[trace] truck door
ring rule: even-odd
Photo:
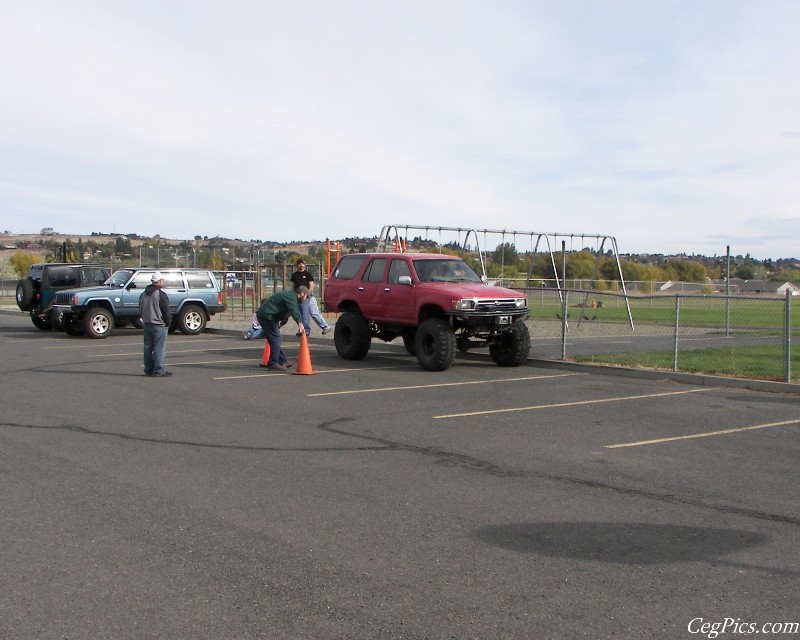
[[[408,285],[408,280],[404,279],[404,283],[399,282],[402,275],[411,279],[411,270],[406,259],[398,257],[391,260],[386,282],[383,286],[383,294],[384,316],[391,322],[402,324],[416,324],[415,288],[413,282]]]
[[[356,299],[360,306],[365,316],[369,318],[383,316],[383,310],[381,306],[383,303],[381,296],[383,285],[384,275],[388,260],[385,258],[374,258],[366,267],[363,272],[361,281],[357,287],[358,296]]]

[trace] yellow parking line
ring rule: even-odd
[[[655,398],[701,392],[715,390],[712,388],[702,388],[689,390],[631,396],[615,397],[590,400],[559,403],[521,407],[450,414],[433,416],[434,419],[454,418],[475,416],[505,413],[577,406],[623,401]]]
[[[687,435],[648,440],[635,442],[607,445],[604,447],[610,449],[658,444],[675,441],[716,436],[744,432],[748,431],[796,424],[800,424],[800,419],[782,421],[745,427],[733,428],[709,432],[705,432]]]
[[[376,388],[306,394],[309,397],[315,397],[330,396],[391,391],[410,390],[424,388],[430,388],[497,383],[519,381],[580,375],[586,375],[578,373],[569,373],[565,374],[543,375],[531,376],[493,380],[469,381],[419,385]]]

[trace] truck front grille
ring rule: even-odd
[[[503,311],[513,311],[518,310],[514,299],[482,299],[477,301],[476,311],[482,312]]]

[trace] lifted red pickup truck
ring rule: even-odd
[[[336,323],[334,339],[338,354],[344,359],[357,360],[364,358],[369,351],[372,336],[388,342],[401,336],[406,348],[427,371],[442,371],[451,366],[457,350],[464,352],[471,348],[487,346],[495,363],[501,366],[519,366],[527,360],[530,347],[530,336],[524,321],[529,315],[526,294],[509,289],[491,286],[483,282],[460,257],[439,254],[366,253],[345,255],[338,262],[325,286],[324,301],[326,310],[343,313]]]

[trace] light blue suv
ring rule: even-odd
[[[59,327],[71,335],[86,335],[93,338],[104,338],[111,334],[116,327],[132,324],[141,328],[139,313],[139,298],[151,281],[155,268],[125,268],[117,271],[99,287],[64,290],[55,294],[54,309],[60,317]],[[188,335],[195,335],[202,332],[211,316],[225,310],[225,301],[216,278],[210,270],[183,268],[175,269],[163,268],[159,270],[165,279],[163,290],[168,296],[173,317],[172,329]]]

